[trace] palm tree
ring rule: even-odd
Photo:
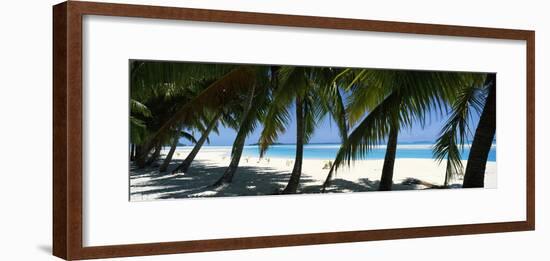
[[[213,65],[191,63],[144,61],[135,61],[130,61],[131,124],[138,128],[131,128],[131,131],[140,131],[139,142],[135,149],[135,159],[138,166],[143,167],[148,160],[149,154],[153,154],[154,148],[162,144],[163,140],[169,140],[176,125],[184,126],[193,124],[192,120],[187,122],[183,121],[172,125],[168,128],[164,125],[179,108],[199,94],[207,87],[207,83],[219,78],[231,71],[236,66],[220,64]],[[146,108],[150,111],[149,115],[135,114],[134,109],[135,105],[134,101]],[[164,126],[164,131],[160,134],[158,130]],[[136,119],[135,125],[132,120]]]
[[[480,75],[466,73],[438,72],[405,71],[361,69],[347,69],[336,78],[347,83],[347,88],[351,93],[347,109],[350,117],[350,124],[355,126],[348,138],[340,147],[332,167],[323,186],[323,193],[340,165],[345,163],[349,166],[352,160],[364,158],[368,152],[383,141],[387,142],[386,151],[380,183],[379,190],[391,190],[393,182],[393,171],[397,146],[397,139],[399,132],[402,128],[410,128],[414,122],[419,122],[421,126],[425,126],[426,113],[433,109],[442,114],[445,109],[445,102],[456,99],[456,89],[470,83],[475,79]]]
[[[496,74],[487,74],[483,83],[479,82],[466,86],[461,90],[457,99],[452,106],[452,112],[451,116],[443,128],[434,148],[434,155],[440,161],[447,157],[447,168],[445,180],[445,185],[448,185],[448,180],[458,175],[464,175],[463,187],[467,188],[472,187],[483,187],[486,163],[495,133],[496,127]],[[470,121],[469,117],[471,109],[480,116],[478,124],[470,150],[467,163],[466,171],[464,171],[460,155],[460,149],[472,134],[469,127]]]
[[[337,108],[343,108],[343,104],[339,90],[336,86],[326,85],[328,77],[334,75],[335,71],[329,68],[321,69],[322,68],[283,66],[278,73],[278,85],[273,93],[272,104],[269,109],[264,122],[264,127],[259,141],[261,158],[265,153],[270,145],[277,141],[279,135],[285,131],[290,122],[291,118],[289,110],[294,106],[296,122],[296,150],[294,164],[289,181],[281,193],[286,194],[296,193],[299,185],[302,172],[303,151],[303,147],[309,140],[315,129],[317,123],[329,113],[333,113],[335,119],[338,123],[339,128],[344,128],[339,131],[345,137],[347,133],[344,111]],[[331,111],[329,108],[333,107],[333,103],[335,109]]]
[[[398,135],[400,127],[399,120],[399,111],[401,108],[401,104],[395,106],[395,108],[389,112],[389,117],[388,121],[389,129],[388,138],[384,160],[380,182],[379,187],[379,191],[388,191],[392,189],[393,181],[393,177],[395,161],[397,146]],[[398,94],[395,102],[400,104],[401,100]]]
[[[151,134],[147,135],[141,146],[142,148],[141,153],[135,157],[143,161],[154,147],[160,141],[169,134],[171,129],[178,125],[191,125],[196,118],[197,110],[215,110],[226,106],[235,99],[242,89],[246,88],[247,84],[251,77],[255,77],[255,72],[251,66],[243,65],[229,67],[224,70],[219,69],[213,70],[215,73],[207,74],[208,70],[199,68],[195,81],[200,78],[200,83],[212,79],[209,84],[195,84],[198,93],[186,96],[186,99],[178,103],[175,109],[166,118],[159,122],[158,127],[152,128]],[[205,81],[206,76],[210,77]],[[200,67],[209,65],[200,65]],[[223,73],[218,72],[223,71]]]
[[[160,153],[162,149],[162,144],[156,144],[154,148],[153,152],[150,156],[145,163],[145,166],[150,166],[158,160],[160,156]]]
[[[496,74],[489,74],[485,83],[488,89],[488,93],[483,110],[480,117],[479,121],[471,147],[464,177],[463,187],[467,188],[484,187],[485,169],[488,156],[490,150],[494,139],[496,128]]]
[[[242,118],[238,132],[232,146],[231,159],[229,166],[226,169],[223,174],[212,186],[216,187],[219,186],[230,183],[232,182],[234,175],[238,167],[242,153],[244,147],[247,134],[250,130],[253,119],[250,115],[253,110],[252,108],[254,99],[255,91],[255,87],[253,84],[249,91],[248,98],[244,110],[244,115]]]
[[[197,142],[193,136],[193,135],[187,132],[181,130],[181,128],[178,128],[175,132],[172,138],[170,145],[170,149],[167,155],[163,161],[163,162],[159,168],[160,173],[161,172],[166,172],[169,165],[171,161],[176,149],[179,142],[180,137],[182,137],[190,141],[191,142],[196,144]]]
[[[442,128],[433,150],[434,157],[440,162],[447,158],[444,187],[448,186],[450,181],[455,178],[464,174],[464,171],[461,157],[461,153],[465,143],[471,135],[469,124],[471,115],[474,113],[480,114],[483,108],[486,91],[485,84],[480,84],[480,82],[474,82],[470,85],[466,85],[458,89],[458,94],[455,100],[450,103],[451,113],[449,118]]]
[[[221,112],[218,112],[209,122],[206,129],[202,132],[201,138],[197,141],[196,140],[195,145],[191,151],[187,156],[185,160],[172,171],[173,174],[181,172],[187,172],[188,168],[190,167],[192,162],[205,142],[206,142],[209,136],[211,131],[215,129],[218,122],[222,114]]]
[[[276,67],[258,66],[255,78],[249,79],[252,80],[248,83],[249,89],[246,93],[246,95],[235,101],[234,107],[242,107],[233,110],[236,119],[240,119],[238,124],[234,129],[238,132],[232,146],[230,163],[222,175],[211,187],[216,187],[231,183],[239,165],[247,136],[251,134],[256,128],[259,121],[265,117],[266,109],[270,102],[268,95],[276,81],[274,80],[280,68]]]

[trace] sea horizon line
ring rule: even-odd
[[[421,148],[425,148],[430,147],[435,145],[435,143],[416,143],[412,143],[404,142],[402,143],[397,143],[397,146],[403,147],[416,148],[414,147]],[[318,146],[318,148],[322,148],[321,146],[328,148],[340,147],[342,143],[309,143],[304,145],[304,147],[311,147]],[[232,144],[204,144],[203,147],[232,147]],[[273,144],[268,147],[293,146],[297,144],[289,143],[279,143],[277,144]],[[177,147],[193,147],[195,144],[178,144]],[[375,145],[374,148],[384,148],[388,146],[385,144],[381,144],[379,145]],[[255,147],[260,146],[257,144],[249,144],[244,147]],[[465,143],[463,147],[471,147],[472,143]],[[492,147],[496,147],[497,143],[492,143]]]

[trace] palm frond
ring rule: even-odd
[[[138,114],[144,117],[150,117],[153,115],[152,114],[148,107],[142,103],[134,99],[130,99],[130,111],[132,115],[134,115]]]
[[[132,116],[129,117],[130,121],[130,141],[135,144],[140,144],[144,141],[147,134],[147,129],[145,124],[143,121]]]
[[[478,86],[471,84],[462,87],[458,92],[456,99],[452,105],[452,113],[440,132],[433,149],[434,158],[440,163],[447,158],[445,183],[459,175],[462,175],[464,170],[461,158],[461,151],[464,145],[471,133],[469,122],[472,112],[480,113],[484,103],[484,99]]]
[[[181,137],[193,143],[194,144],[198,143],[197,142],[196,138],[190,133],[183,131],[180,132],[180,137]]]
[[[349,126],[348,125],[348,116],[346,112],[344,99],[341,93],[341,90],[335,81],[336,77],[341,74],[341,69],[322,68],[315,70],[315,76],[312,78],[316,89],[314,95],[318,95],[318,97],[321,101],[321,106],[323,106],[323,113],[327,113],[334,121],[337,125],[341,140],[344,141],[347,139]]]
[[[397,93],[393,93],[387,97],[364,118],[350,134],[346,142],[341,145],[338,151],[332,166],[323,185],[323,191],[328,185],[330,181],[337,171],[342,165],[350,166],[352,161],[365,158],[368,152],[370,151],[382,142],[388,135],[391,127],[395,125],[388,113],[393,111],[397,113],[401,99]]]
[[[296,96],[300,93],[305,93],[306,82],[303,70],[303,68],[290,66],[281,66],[277,72],[277,85],[273,91],[271,105],[267,111],[263,124],[264,126],[258,144],[259,142],[260,157],[263,157],[270,145],[276,142],[280,134],[285,132],[287,127],[291,120],[291,115],[289,109]]]
[[[171,117],[162,124],[154,134],[149,137],[147,144],[151,145],[169,130],[169,128],[179,123],[184,123],[187,121],[193,120],[193,116],[197,108],[219,108],[233,101],[235,96],[238,95],[241,90],[252,85],[251,81],[254,81],[254,72],[252,68],[248,66],[240,66],[235,68],[223,76],[212,83],[197,95],[190,100],[173,113]]]
[[[272,104],[266,114],[265,119],[263,123],[263,129],[260,136],[259,141],[260,157],[263,157],[269,146],[277,141],[278,137],[281,133],[285,132],[287,126],[291,120],[291,116],[289,110],[289,106],[293,100],[291,95],[286,95],[289,93],[282,88],[276,92],[273,99]]]

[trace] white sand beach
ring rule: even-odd
[[[230,150],[223,148],[201,148],[190,169],[185,173],[174,174],[158,172],[158,168],[152,167],[138,170],[130,166],[130,201],[183,198],[222,196],[234,196],[274,194],[286,185],[293,167],[293,159],[277,158],[266,158],[260,159],[243,156],[238,169],[231,184],[225,187],[214,189],[210,187],[223,173],[230,160]],[[431,188],[416,182],[411,183],[406,180],[411,178],[435,185],[443,185],[445,173],[445,162],[439,164],[431,159],[408,159],[398,158],[395,162],[393,190],[406,190]],[[346,167],[340,168],[326,192],[350,192],[373,191],[377,190],[384,160],[361,160],[355,162],[350,168]],[[314,159],[304,159],[302,170],[300,193],[320,193],[322,185],[329,171],[326,167],[328,160]],[[496,162],[487,162],[485,188],[497,188]],[[178,148],[168,170],[174,169],[187,155],[192,148]],[[456,180],[451,183],[451,188],[460,188],[463,180]]]

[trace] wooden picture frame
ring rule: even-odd
[[[441,25],[364,20],[257,13],[148,6],[69,1],[53,6],[53,202],[53,254],[58,257],[69,260],[182,253],[290,246],[427,237],[535,230],[535,31]],[[83,151],[82,116],[83,35],[82,20],[85,15],[113,16],[247,24],[386,32],[413,34],[517,40],[526,40],[527,103],[526,178],[526,221],[493,223],[374,230],[362,231],[350,231],[272,236],[138,244],[83,247],[82,186]]]

